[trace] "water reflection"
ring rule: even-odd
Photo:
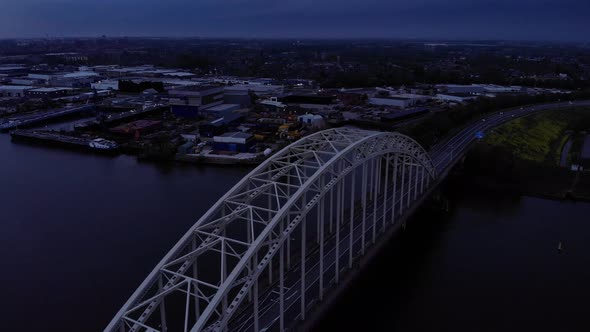
[[[590,204],[552,201],[528,197],[516,198],[512,195],[499,195],[456,181],[446,185],[444,198],[449,199],[450,210],[445,213],[444,204],[422,210],[414,217],[406,231],[398,235],[368,268],[357,283],[347,292],[317,330],[418,331],[588,331],[590,324],[586,318],[587,300],[590,296],[590,265],[590,225],[589,220]],[[563,251],[558,250],[559,241],[563,243]]]
[[[0,330],[13,331],[100,331],[166,252],[207,209],[246,173],[247,169],[147,163],[139,163],[132,157],[121,155],[112,157],[30,145],[12,144],[8,135],[1,135],[0,140],[0,203],[2,214],[0,221],[0,258],[5,268],[0,275],[0,290],[3,300],[0,304],[3,326]],[[22,319],[28,315],[35,319]]]

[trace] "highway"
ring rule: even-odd
[[[563,102],[527,106],[510,110],[507,110],[491,114],[467,126],[457,133],[450,139],[439,143],[432,148],[429,152],[437,170],[441,174],[448,170],[448,166],[455,162],[457,156],[461,156],[472,143],[477,140],[477,133],[480,132],[484,133],[490,129],[498,126],[513,119],[526,116],[541,111],[569,107],[590,106],[590,100]]]
[[[507,110],[488,115],[464,127],[449,139],[434,146],[429,152],[438,174],[443,177],[460,157],[466,152],[472,143],[479,139],[479,133],[483,133],[508,121],[545,110],[576,106],[590,106],[590,101],[564,102],[530,106]],[[298,264],[285,271],[283,290],[284,302],[284,326],[288,327],[288,323],[301,318],[301,268]],[[276,282],[261,295],[259,301],[259,331],[280,330],[280,284]],[[305,292],[307,299],[316,298],[319,291],[320,277],[320,255],[317,249],[308,254],[306,262]],[[399,187],[395,204],[388,204],[383,210],[384,200],[382,195],[376,199],[379,203],[375,212],[372,207],[374,202],[367,202],[367,220],[371,220],[376,212],[377,226],[381,226],[383,222],[383,214],[390,220],[392,205],[400,212],[400,206],[407,201],[408,190],[420,190],[409,183],[404,188],[404,195]],[[333,232],[326,237],[324,257],[323,288],[327,289],[335,280],[336,248],[336,236]],[[359,219],[363,216],[357,208],[352,234],[353,253],[357,253],[361,250],[364,233],[366,242],[372,240],[373,223],[367,222],[365,232]],[[254,318],[253,305],[249,306],[230,321],[229,330],[242,332],[254,330]],[[350,240],[350,222],[345,222],[340,226],[339,267],[343,269],[348,267]],[[349,220],[350,216],[344,216],[343,220]],[[379,227],[378,232],[383,231],[383,227]],[[386,220],[387,224],[391,225],[390,221]],[[300,239],[291,238],[295,241]]]

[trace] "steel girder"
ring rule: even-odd
[[[119,311],[104,331],[168,331],[168,325],[176,325],[180,329],[186,331],[225,330],[229,321],[236,314],[245,298],[258,300],[258,283],[261,274],[267,267],[272,281],[272,262],[280,248],[281,256],[281,274],[283,270],[283,248],[285,241],[321,198],[332,190],[333,186],[357,167],[373,160],[376,156],[397,154],[407,156],[409,161],[422,168],[430,178],[436,178],[436,172],[429,155],[421,146],[409,137],[396,133],[384,133],[348,128],[340,128],[317,132],[288,146],[260,165],[246,176],[218,201],[180,240],[160,262]],[[172,305],[182,322],[173,321],[165,306]]]

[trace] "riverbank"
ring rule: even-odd
[[[516,119],[493,130],[469,151],[464,162],[458,170],[472,182],[477,183],[487,190],[553,199],[567,199],[585,201],[590,201],[590,172],[579,170],[575,167],[579,162],[580,144],[575,144],[590,128],[590,108],[583,108],[549,111],[536,114],[526,118]]]

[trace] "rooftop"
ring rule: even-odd
[[[170,73],[165,73],[164,76],[184,77],[188,77],[195,76],[195,74],[187,72],[168,72]]]
[[[39,88],[31,90],[33,92],[55,92],[67,90],[72,90],[69,88],[65,88],[55,87],[53,88]]]
[[[409,100],[412,98],[405,97],[401,97],[385,96],[381,97],[377,96],[372,99],[381,99],[398,100]]]
[[[0,71],[6,71],[19,70],[26,69],[26,67],[22,66],[0,66]]]
[[[29,89],[33,89],[35,87],[31,86],[13,85],[0,85],[0,90],[7,91],[17,91]]]
[[[84,72],[80,71],[82,72],[77,72],[66,74],[65,73],[64,78],[78,78],[89,77],[98,76],[98,74],[94,72]]]
[[[237,104],[221,104],[211,107],[207,108],[207,111],[220,112],[221,112],[234,109],[239,107],[239,105]]]
[[[169,92],[180,91],[193,91],[197,92],[210,90],[215,89],[223,89],[223,87],[214,85],[189,85],[181,87],[172,90]]]
[[[246,139],[251,137],[252,135],[247,133],[239,132],[228,132],[218,136],[220,137],[224,137],[239,138]]]

